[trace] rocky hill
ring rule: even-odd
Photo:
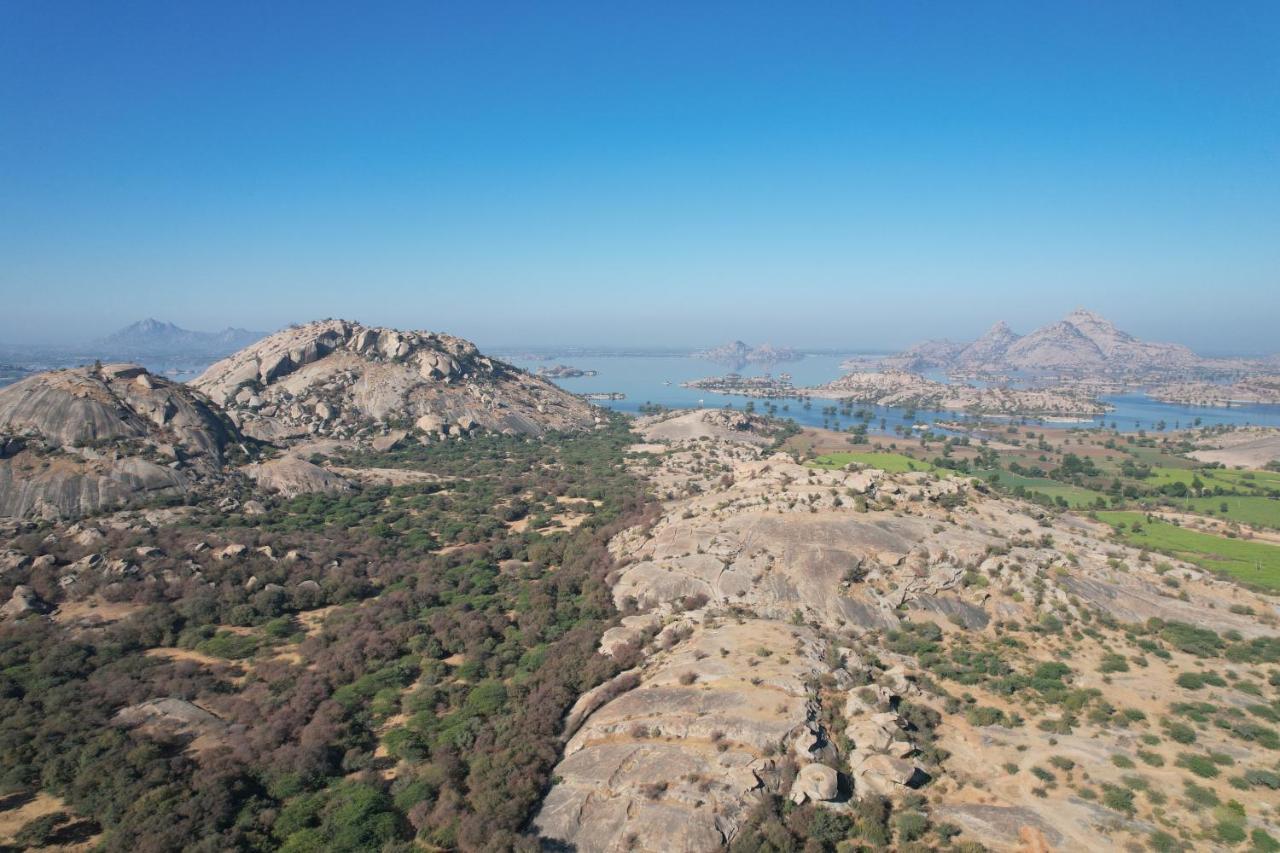
[[[695,353],[695,357],[730,365],[739,368],[748,364],[770,364],[802,360],[803,353],[787,347],[778,347],[768,344],[752,347],[739,339],[726,344]]]
[[[229,327],[217,332],[202,332],[185,329],[171,323],[150,318],[134,323],[102,339],[98,344],[110,352],[165,353],[193,353],[226,354],[253,343],[263,337],[263,333],[239,328]]]
[[[549,382],[484,355],[469,341],[449,335],[366,326],[343,320],[325,320],[283,330],[211,366],[191,384],[224,406],[246,434],[276,443],[313,435],[347,438],[366,436],[389,429],[418,430],[425,436],[456,435],[477,430],[538,435],[547,430],[584,428],[595,424],[595,412],[588,403]]]
[[[40,373],[0,390],[0,516],[71,517],[149,497],[184,494],[200,481],[220,473],[229,449],[242,441],[237,428],[202,393],[151,374],[135,364],[112,364]]]
[[[1141,341],[1095,313],[1079,309],[1060,320],[1020,337],[1005,322],[999,322],[978,340],[967,344],[944,341],[925,341],[885,361],[887,365],[909,369],[945,368],[953,370],[999,372],[1009,371],[1134,374],[1166,373],[1194,369],[1207,363],[1183,345]]]

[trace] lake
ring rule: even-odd
[[[839,368],[849,355],[810,355],[799,361],[772,365],[748,365],[735,371],[729,366],[684,355],[610,355],[597,353],[558,357],[532,357],[528,354],[498,351],[496,356],[531,371],[559,364],[597,372],[596,376],[554,379],[558,385],[576,394],[622,392],[624,400],[596,400],[597,404],[622,412],[637,413],[646,402],[670,408],[718,408],[729,405],[742,410],[750,398],[681,387],[683,382],[736,372],[744,376],[789,373],[795,386],[815,386],[832,380],[845,373]],[[1244,405],[1227,408],[1192,407],[1159,402],[1136,393],[1101,398],[1115,410],[1079,426],[1114,425],[1120,431],[1155,430],[1162,421],[1168,430],[1185,427],[1225,424],[1280,427],[1280,405]],[[858,421],[825,413],[836,401],[815,399],[807,406],[795,399],[754,400],[756,411],[776,406],[776,414],[807,426],[846,428]],[[905,418],[904,409],[854,404],[854,408],[872,412],[871,428],[892,432],[898,427],[963,419],[963,413],[917,411],[912,419]],[[1017,421],[1058,427],[1076,425],[1028,417]]]

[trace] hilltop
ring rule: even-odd
[[[887,366],[911,370],[935,368],[979,372],[1006,372],[1010,371],[1135,374],[1170,373],[1206,366],[1208,362],[1183,345],[1142,341],[1095,313],[1078,308],[1061,320],[1035,330],[1024,336],[1017,334],[1003,321],[997,323],[976,341],[965,343],[935,340],[922,342],[884,361]]]
[[[311,436],[353,438],[391,430],[418,430],[426,436],[455,435],[477,431],[539,435],[548,430],[585,428],[595,424],[596,415],[590,404],[548,381],[482,354],[473,343],[451,335],[368,326],[331,318],[280,331],[212,365],[191,383],[224,407],[247,434],[276,443]]]

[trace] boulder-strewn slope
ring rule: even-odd
[[[636,466],[666,503],[655,524],[622,532],[610,544],[619,566],[612,577],[615,602],[629,615],[602,637],[601,654],[643,653],[641,664],[582,697],[568,716],[565,753],[534,826],[542,836],[581,851],[722,849],[752,830],[753,810],[776,795],[848,816],[864,801],[927,799],[935,820],[948,820],[993,850],[1120,849],[1153,831],[1144,818],[1089,802],[1067,784],[1117,789],[1135,775],[1129,755],[1151,743],[1148,784],[1180,792],[1184,748],[1156,737],[1182,697],[1202,698],[1174,679],[1201,661],[1159,632],[1163,624],[1195,625],[1242,643],[1268,643],[1276,620],[1266,600],[1176,561],[1156,561],[1107,539],[1102,525],[995,496],[967,478],[810,468],[731,435],[666,438],[667,417],[646,423]],[[1229,731],[1206,727],[1196,747],[1268,767],[1268,753],[1253,760]],[[1188,823],[1196,816],[1172,801],[1165,811]],[[1063,781],[1039,789],[1031,769]],[[1076,766],[1087,769],[1087,780],[1055,768]],[[1229,690],[1231,703],[1255,701]],[[1232,796],[1224,780],[1217,796]]]
[[[0,516],[73,517],[147,496],[183,494],[199,480],[221,471],[228,448],[242,440],[234,424],[200,392],[153,375],[137,365],[115,364],[41,373],[0,390]]]
[[[192,384],[226,407],[246,434],[276,442],[311,435],[352,437],[376,425],[416,428],[430,435],[463,433],[476,429],[537,435],[549,429],[583,428],[595,423],[591,405],[548,382],[481,354],[473,343],[449,335],[373,327],[341,320],[324,320],[281,331],[211,366]]]

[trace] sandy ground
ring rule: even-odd
[[[57,812],[65,812],[72,816],[72,821],[77,820],[74,812],[59,798],[44,792],[39,792],[32,798],[14,808],[0,808],[0,843],[10,842],[26,823],[37,818]],[[45,846],[39,849],[55,851],[76,851],[92,849],[97,839],[91,838],[77,844]]]
[[[334,466],[328,469],[349,480],[367,483],[384,483],[394,486],[441,482],[443,478],[428,472],[389,468],[354,468]]]
[[[1201,461],[1210,462],[1219,462],[1229,467],[1261,468],[1271,461],[1280,459],[1280,429],[1255,428],[1228,433],[1213,440],[1213,447],[1192,452],[1190,456]]]
[[[63,625],[77,625],[88,627],[109,624],[123,620],[134,613],[144,609],[143,605],[125,602],[107,602],[97,598],[89,598],[84,600],[64,602],[51,616],[54,621]]]

